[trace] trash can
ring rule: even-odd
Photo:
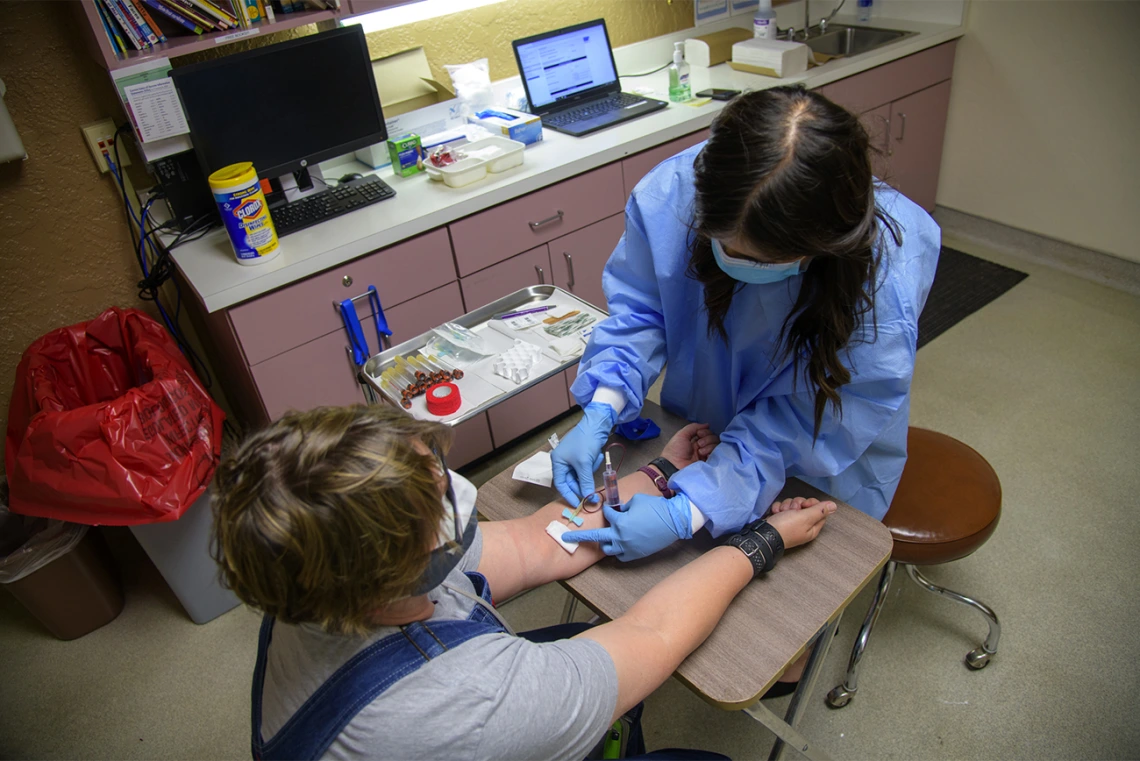
[[[170,587],[191,619],[198,624],[203,624],[238,606],[239,601],[230,590],[222,586],[217,565],[210,553],[212,518],[210,498],[213,489],[208,489],[182,515],[177,521],[132,525],[130,529]]]
[[[113,621],[123,609],[124,597],[109,551],[98,532],[83,525],[13,514],[8,511],[6,482],[0,479],[0,583],[52,634],[62,640],[76,639]]]

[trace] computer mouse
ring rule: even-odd
[[[362,179],[363,175],[359,173],[350,173],[343,176],[339,178],[338,183],[343,183],[348,182],[354,180]]]

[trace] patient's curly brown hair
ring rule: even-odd
[[[236,453],[221,464],[215,476],[213,550],[225,582],[242,601],[286,623],[312,623],[331,633],[364,635],[375,627],[372,620],[378,607],[412,594],[438,537],[444,512],[435,456],[420,453],[414,446],[416,439],[443,453],[451,443],[451,430],[441,424],[416,420],[393,408],[378,405],[319,409],[288,414],[245,440]]]

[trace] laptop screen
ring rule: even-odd
[[[523,41],[516,44],[516,53],[532,109],[540,108],[591,89],[616,83],[617,77],[603,21],[562,32],[555,32],[541,38]]]

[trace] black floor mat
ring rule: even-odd
[[[968,316],[993,301],[1027,277],[1027,274],[953,249],[942,247],[935,278],[924,309],[919,319],[917,347],[920,348]]]

